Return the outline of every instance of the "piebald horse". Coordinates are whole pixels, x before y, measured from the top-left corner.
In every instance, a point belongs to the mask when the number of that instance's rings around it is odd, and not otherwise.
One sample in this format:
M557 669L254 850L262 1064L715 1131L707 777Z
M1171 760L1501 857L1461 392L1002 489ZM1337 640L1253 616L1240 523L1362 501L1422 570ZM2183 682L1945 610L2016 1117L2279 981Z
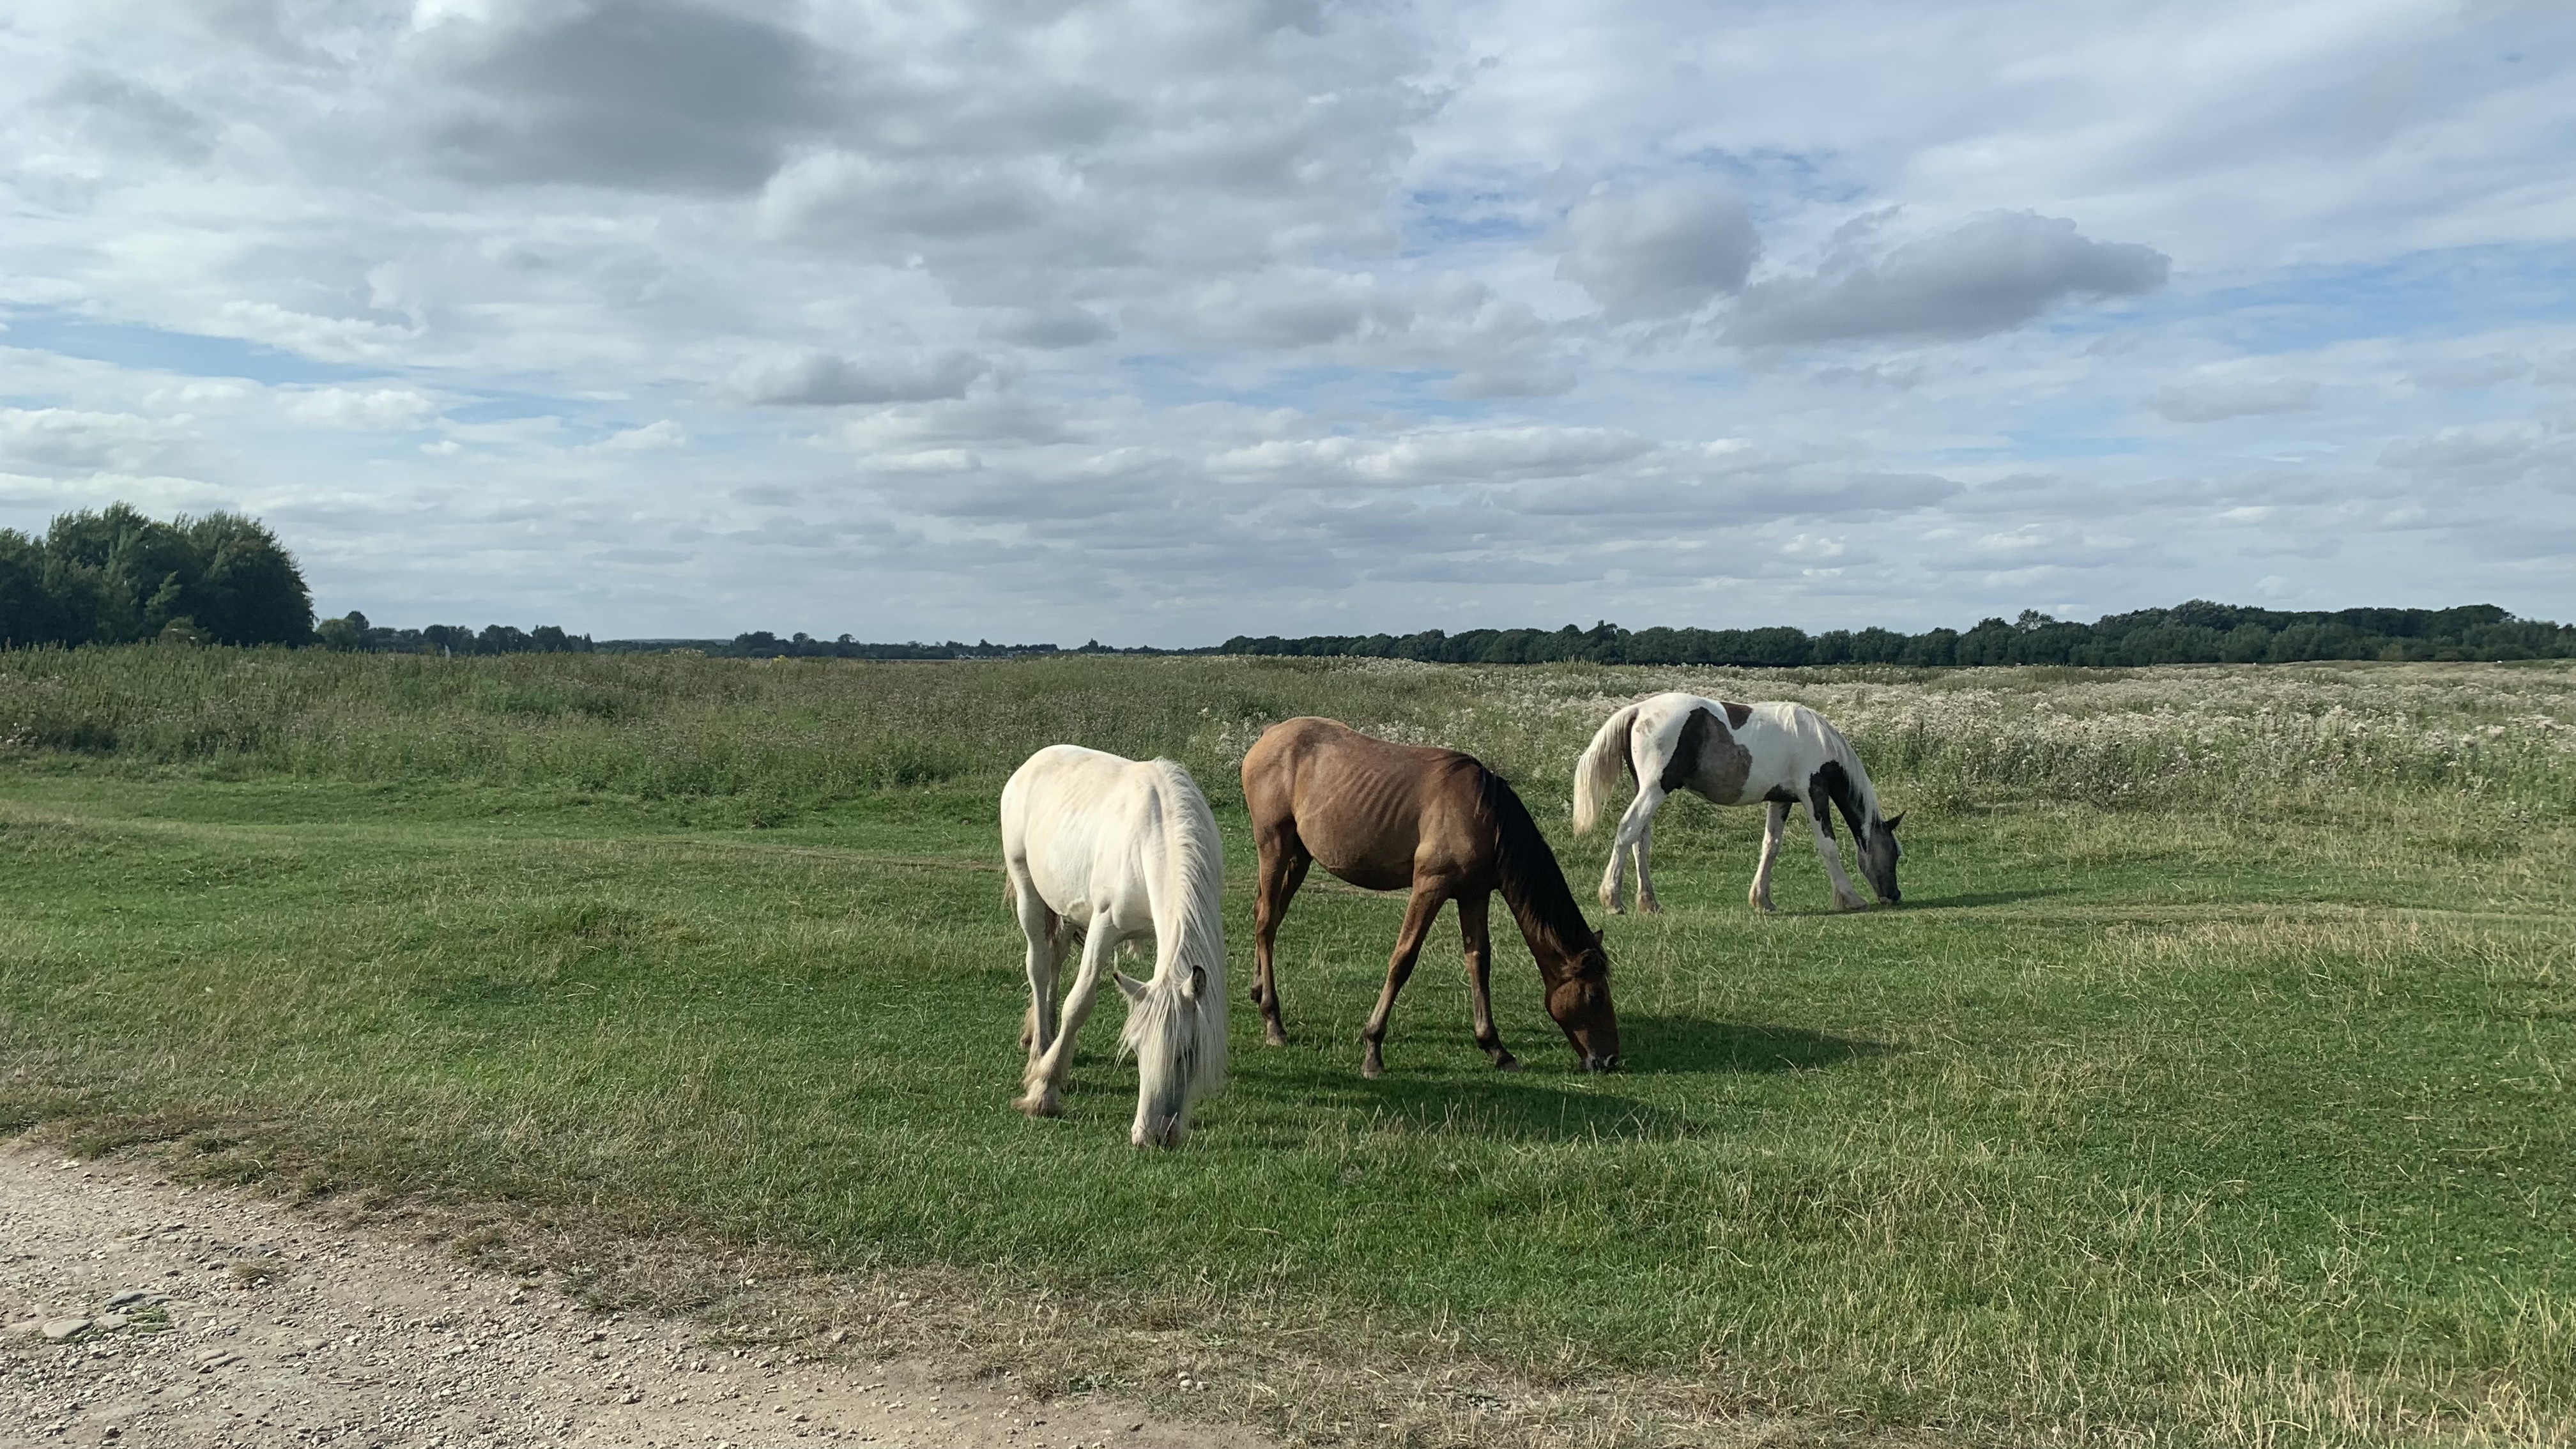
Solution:
M1057 1116L1076 1036L1091 1008L1100 976L1121 943L1150 936L1156 945L1156 969L1149 982L1110 972L1130 1007L1121 1045L1139 1061L1139 1097L1130 1140L1137 1147L1172 1147L1182 1142L1192 1101L1222 1084L1226 1063L1225 946L1221 921L1223 848L1209 807L1185 769L1167 759L1140 763L1069 744L1038 750L1006 783L999 804L1008 900L1024 933L1031 1001L1021 1034L1028 1057L1019 1109L1033 1116ZM1054 988L1069 934L1082 937L1080 965L1059 1014Z
M1772 910L1769 883L1792 804L1804 804L1837 906L1848 911L1865 905L1843 870L1830 818L1838 808L1854 833L1862 874L1885 904L1898 903L1896 828L1903 814L1883 818L1867 772L1847 740L1817 713L1796 703L1736 704L1675 691L1619 709L1598 730L1575 766L1573 821L1576 834L1588 834L1623 770L1638 782L1638 793L1620 820L1599 894L1606 909L1618 913L1624 867L1633 852L1640 910L1659 912L1648 868L1653 817L1670 791L1687 787L1717 805L1768 803L1768 823L1749 899L1757 910Z
M1383 1074L1381 1046L1391 1012L1441 905L1456 900L1471 986L1474 1038L1500 1071L1519 1068L1494 1026L1489 996L1489 904L1499 889L1544 977L1545 1004L1587 1071L1607 1071L1618 1065L1618 1037L1602 940L1585 920L1542 833L1509 785L1465 753L1382 741L1327 718L1304 717L1277 724L1262 735L1242 761L1242 779L1260 860L1255 905L1257 979L1254 990L1272 1046L1286 1043L1274 970L1274 941L1281 919L1313 862L1362 889L1412 892L1383 988L1363 1033L1363 1075Z

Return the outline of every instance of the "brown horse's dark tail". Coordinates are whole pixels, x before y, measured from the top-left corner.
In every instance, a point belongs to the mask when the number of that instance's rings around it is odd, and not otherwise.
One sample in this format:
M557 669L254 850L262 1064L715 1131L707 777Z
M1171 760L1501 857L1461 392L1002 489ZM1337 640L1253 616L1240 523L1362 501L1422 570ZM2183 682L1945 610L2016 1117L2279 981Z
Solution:
M1543 942L1568 961L1580 958L1597 940L1567 883L1552 849L1516 792L1498 775L1479 766L1478 797L1480 809L1494 828L1497 842L1498 888L1526 938L1535 946Z

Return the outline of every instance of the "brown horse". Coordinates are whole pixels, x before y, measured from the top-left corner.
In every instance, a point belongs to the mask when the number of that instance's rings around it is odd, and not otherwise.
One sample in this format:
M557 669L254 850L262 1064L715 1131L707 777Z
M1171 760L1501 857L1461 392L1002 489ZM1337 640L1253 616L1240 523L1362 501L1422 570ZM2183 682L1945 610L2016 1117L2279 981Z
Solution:
M1364 1031L1364 1076L1383 1074L1381 1045L1394 1001L1410 974L1441 904L1456 899L1471 983L1475 1040L1501 1071L1519 1068L1497 1034L1490 1005L1488 912L1491 894L1499 889L1533 953L1545 983L1545 1003L1587 1071L1608 1071L1618 1063L1618 1039L1602 939L1586 922L1542 833L1509 785L1468 754L1385 742L1330 719L1304 716L1266 730L1242 761L1242 780L1258 848L1255 996L1271 1045L1286 1043L1273 967L1275 934L1286 909L1313 861L1352 885L1374 890L1410 889L1411 897L1380 997Z

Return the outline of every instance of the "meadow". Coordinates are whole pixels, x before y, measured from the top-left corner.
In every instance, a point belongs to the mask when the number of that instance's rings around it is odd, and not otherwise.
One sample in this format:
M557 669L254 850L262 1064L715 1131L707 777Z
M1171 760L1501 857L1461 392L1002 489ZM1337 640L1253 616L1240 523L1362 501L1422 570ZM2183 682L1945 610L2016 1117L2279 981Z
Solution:
M2576 1441L2576 668L2566 663L1768 671L1205 658L893 663L555 655L469 659L141 646L0 653L0 1127L95 1151L154 1142L204 1171L305 1194L490 1202L776 1253L815 1270L977 1291L1005 1309L951 1326L981 1364L1037 1364L1007 1305L1043 1297L1064 1334L1164 1333L1210 1386L1196 1404L1315 1443L1700 1442L1725 1430L1866 1441L2266 1445ZM1617 703L1669 688L1809 702L1846 728L1907 828L1903 908L1840 915L1794 834L1766 918L1744 904L1761 816L1677 798L1656 831L1663 916L1607 923L1628 1071L1586 1078L1541 1010L1526 949L1498 934L1494 1004L1525 1073L1496 1075L1470 1041L1454 929L1444 921L1393 1021L1384 1080L1361 1079L1358 1042L1402 902L1310 881L1279 942L1290 1046L1267 1050L1238 983L1233 1081L1179 1153L1130 1150L1133 1072L1113 1060L1115 1000L1093 1021L1064 1120L1018 1116L1019 939L1000 898L994 795L1031 748L1060 739L1186 763L1227 831L1232 963L1248 977L1250 853L1233 766L1264 724L1305 712L1478 753L1522 789L1588 905L1605 848L1564 828L1572 758ZM1382 1356L1441 1367L1392 1401L1369 1377ZM1113 1362L1079 1381L1171 1396ZM1283 1396L1262 1379L1294 1351L1305 1389Z

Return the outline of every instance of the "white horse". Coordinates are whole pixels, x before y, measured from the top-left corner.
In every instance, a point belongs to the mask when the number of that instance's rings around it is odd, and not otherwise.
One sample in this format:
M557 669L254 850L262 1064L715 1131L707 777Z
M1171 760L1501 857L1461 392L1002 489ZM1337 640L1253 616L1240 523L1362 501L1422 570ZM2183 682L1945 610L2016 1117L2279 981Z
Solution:
M1019 1109L1034 1116L1057 1116L1076 1036L1090 1010L1101 973L1121 943L1150 936L1157 945L1156 970L1148 983L1110 972L1131 1005L1121 1044L1139 1060L1139 1098L1130 1141L1138 1147L1179 1145L1192 1101L1222 1084L1226 1062L1225 947L1221 917L1222 845L1209 807L1185 769L1168 759L1141 763L1069 744L1039 750L1014 773L1002 791L1000 813L1009 900L1026 937L1031 1004L1022 1028L1028 1059ZM1083 942L1079 969L1063 1004L1060 1030L1055 989L1070 923Z
M1600 891L1603 906L1616 914L1626 861L1633 850L1639 909L1660 912L1648 871L1652 818L1671 790L1689 788L1718 806L1768 802L1768 824L1749 899L1758 910L1771 911L1769 884L1792 804L1804 804L1837 906L1848 911L1865 905L1843 870L1829 817L1839 808L1854 834L1863 875L1885 903L1898 903L1896 828L1903 816L1883 817L1867 772L1848 742L1832 725L1803 705L1781 702L1744 705L1674 691L1619 709L1598 730L1575 767L1573 814L1576 834L1588 833L1623 770L1638 781L1639 792L1620 820Z

